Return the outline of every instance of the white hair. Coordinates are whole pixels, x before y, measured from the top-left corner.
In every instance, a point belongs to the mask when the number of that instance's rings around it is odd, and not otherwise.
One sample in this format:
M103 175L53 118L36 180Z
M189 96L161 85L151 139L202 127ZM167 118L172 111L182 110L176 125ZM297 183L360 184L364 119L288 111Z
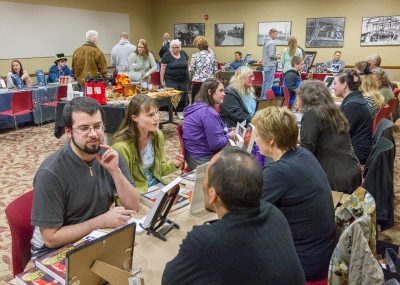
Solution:
M98 32L94 30L90 30L86 32L86 40L91 42L95 42L97 40L98 36Z
M181 41L179 39L175 39L171 41L170 44L170 51L172 54L173 46L178 46L181 51Z

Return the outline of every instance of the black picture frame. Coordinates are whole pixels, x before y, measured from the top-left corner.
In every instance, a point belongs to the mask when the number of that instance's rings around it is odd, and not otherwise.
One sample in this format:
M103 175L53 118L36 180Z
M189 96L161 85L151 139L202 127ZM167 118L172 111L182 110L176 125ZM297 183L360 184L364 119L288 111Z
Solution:
M205 36L205 23L177 23L179 24L174 24L174 39L178 39L182 42L182 47L193 47L193 41L195 37L199 35L204 36Z
M304 62L304 64L303 71L307 73L308 72L309 72L312 66L316 56L317 52L315 51L305 51Z
M306 35L305 48L318 48L339 47L343 47L344 43L345 21L345 17L327 17L323 18L307 18L306 23Z
M214 36L215 46L244 46L244 23L216 23L215 26L214 30L215 32Z
M264 43L265 39L268 34L270 29L274 28L274 29L278 30L278 37L275 41L276 45L279 46L287 46L289 37L291 36L291 32L292 22L290 21L272 21L268 22L258 22L258 26L257 45L261 47Z
M370 17L363 17L361 25L360 46L395 46L400 45L400 16L372 16Z

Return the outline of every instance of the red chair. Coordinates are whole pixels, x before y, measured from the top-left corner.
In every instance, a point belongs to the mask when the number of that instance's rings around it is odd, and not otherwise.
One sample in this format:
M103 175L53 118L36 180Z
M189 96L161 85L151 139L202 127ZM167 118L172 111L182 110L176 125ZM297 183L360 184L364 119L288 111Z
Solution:
M24 271L25 268L31 258L31 240L34 228L31 224L31 212L33 200L33 190L21 195L8 205L5 209L6 216L10 229L12 241L12 263L14 276Z
M67 85L60 85L57 90L57 94L55 100L52 101L47 103L40 103L41 121L42 123L42 107L49 107L56 108L58 103L59 102L60 102L62 98L66 98L67 97L67 93L68 87Z
M390 117L390 109L389 105L385 104L377 113L375 116L373 123L373 134L374 134L379 123L383 118L389 119Z
M265 93L265 95L267 99L271 99L271 100L275 99L275 95L273 90L271 89L267 89Z
M18 126L16 118L16 116L25 115L33 112L32 91L22 91L20 92L16 92L12 95L11 104L11 109L4 111L0 112L0 115L8 116L12 116L14 119L15 129L18 130Z
M312 281L306 282L306 285L327 285L328 283L328 278L326 278L326 279L318 281Z
M397 98L395 97L390 100L389 100L388 104L390 111L390 116L393 121L394 121L395 117L397 117L399 112L399 103Z
M324 81L325 77L329 75L333 75L332 74L324 73L313 73L312 76L313 80L317 80Z
M151 83L153 86L156 85L160 86L161 85L160 78L160 73L158 70L157 72L153 72L151 75Z
M396 88L393 90L394 96L394 97L398 99L398 97L400 93L400 88Z
M263 81L263 71L261 71L255 70L257 71L253 71L253 74L255 78L254 78L253 82L253 86L256 87L262 87Z
M176 131L178 136L181 148L181 152L184 157L185 157L185 149L183 139L183 125L181 124L176 127ZM185 161L182 165L181 169L183 173L187 173L191 171L192 170L188 167L185 168Z
M284 104L282 104L288 108L290 108L290 95L289 91L287 87L281 87L283 88L284 98Z

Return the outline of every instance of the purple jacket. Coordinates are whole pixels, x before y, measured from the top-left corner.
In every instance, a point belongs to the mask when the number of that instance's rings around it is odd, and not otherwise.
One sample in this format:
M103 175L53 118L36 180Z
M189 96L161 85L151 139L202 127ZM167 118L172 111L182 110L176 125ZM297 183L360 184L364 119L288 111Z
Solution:
M228 136L224 134L224 127L220 116L216 110L203 102L199 102L185 108L184 111L183 139L186 152L191 158L197 158L215 154L228 144Z

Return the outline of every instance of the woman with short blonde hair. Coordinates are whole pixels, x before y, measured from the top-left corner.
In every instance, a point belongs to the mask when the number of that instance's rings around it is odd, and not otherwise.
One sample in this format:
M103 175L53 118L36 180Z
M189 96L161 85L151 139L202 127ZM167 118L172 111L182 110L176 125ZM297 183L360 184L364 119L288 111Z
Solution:
M296 147L298 134L297 122L294 114L285 108L269 107L257 112L252 122L255 126L255 139L262 155L271 157L274 161L264 166L263 173L263 192L260 200L271 203L278 207L285 216L290 226L296 250L307 281L319 281L327 278L330 258L335 246L335 223L331 189L325 173L312 153L302 147Z
M246 125L250 122L256 111L256 102L253 85L254 75L252 69L243 65L242 67L238 68L233 76L230 80L229 86L225 88L225 99L220 108L220 112L223 122L229 127L236 127L236 123L246 121Z

